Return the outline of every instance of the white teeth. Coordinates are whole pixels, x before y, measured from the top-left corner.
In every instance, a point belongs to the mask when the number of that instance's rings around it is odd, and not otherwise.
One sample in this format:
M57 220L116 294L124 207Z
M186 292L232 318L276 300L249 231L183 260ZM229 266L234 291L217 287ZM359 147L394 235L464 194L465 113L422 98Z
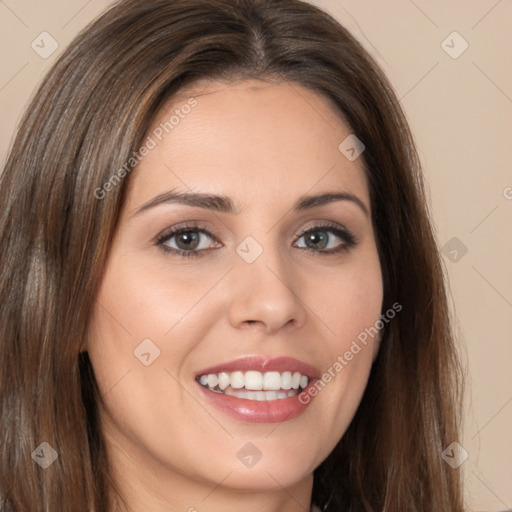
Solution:
M253 391L237 390L230 388L225 390L224 394L235 397L240 398L256 401L270 401L282 399L292 397L298 394L298 390L280 391Z
M292 376L291 372L287 371L284 371L281 377L281 388L287 390L291 389L292 385Z
M269 400L276 400L277 398L277 391L267 391L265 392L266 396L266 399Z
M236 389L240 389L244 387L245 386L245 382L244 375L241 371L236 371L232 373L231 372L230 383L232 388Z
M223 372L218 375L218 383L220 390L224 391L229 385L230 383L230 375L224 372Z
M300 388L305 389L309 382L309 378L299 372L294 372L286 371L281 373L277 371L271 371L263 373L258 371L235 371L230 373L226 372L221 372L217 374L211 374L201 375L198 380L201 385L208 388L213 391L251 400L264 401L282 399L295 396L299 393Z
M292 386L290 386L294 389L298 389L300 386L301 374L298 372L294 372L292 378Z
M263 390L263 377L260 371L246 371L245 374L245 388L248 390Z
M208 377L208 385L210 388L214 388L218 383L218 376L215 374L209 374Z
M275 370L270 372L266 372L263 377L263 388L266 390L277 390L281 389L281 374Z

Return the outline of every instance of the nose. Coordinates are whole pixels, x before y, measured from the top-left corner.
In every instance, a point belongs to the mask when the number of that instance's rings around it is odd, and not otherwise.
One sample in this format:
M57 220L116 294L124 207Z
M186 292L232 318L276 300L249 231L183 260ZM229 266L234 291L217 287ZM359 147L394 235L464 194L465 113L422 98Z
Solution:
M305 292L300 289L300 276L294 274L293 268L279 257L277 250L272 252L267 248L255 262L248 263L240 258L236 263L236 267L231 274L233 286L233 293L230 298L229 319L232 326L236 328L260 328L267 334L272 334L285 327L299 328L303 326L307 315L307 309L301 294Z

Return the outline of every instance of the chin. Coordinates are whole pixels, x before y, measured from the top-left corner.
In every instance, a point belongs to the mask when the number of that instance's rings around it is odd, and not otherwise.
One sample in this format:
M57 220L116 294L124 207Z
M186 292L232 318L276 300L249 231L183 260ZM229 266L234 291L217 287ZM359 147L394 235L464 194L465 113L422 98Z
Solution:
M306 465L299 467L294 460L287 463L281 459L280 461L274 460L269 461L265 464L261 461L255 466L251 468L237 469L226 479L226 485L241 492L247 492L282 491L283 488L290 488L303 483L307 479L311 478L314 468L308 468Z

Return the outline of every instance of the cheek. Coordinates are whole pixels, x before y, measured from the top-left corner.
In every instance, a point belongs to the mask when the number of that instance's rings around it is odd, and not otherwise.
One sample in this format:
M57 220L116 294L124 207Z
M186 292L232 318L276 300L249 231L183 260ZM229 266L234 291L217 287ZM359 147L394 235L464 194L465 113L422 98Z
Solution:
M323 288L322 293L318 292L314 300L317 304L322 305L322 318L331 335L326 337L331 352L335 351L338 355L342 351L348 350L352 341L371 327L378 321L381 313L383 297L383 284L380 264L376 248L369 247L367 251L358 254L343 268L324 276L324 281L328 286Z
M123 258L113 257L107 266L97 298L88 338L87 348L101 394L107 393L123 380L125 375L131 380L136 376L141 379L142 387L152 372L144 371L155 367L163 353L165 334L172 328L177 303L181 303L170 293L166 294L165 286L151 279L146 266L135 267L128 252ZM174 309L169 303L174 302Z
M314 400L315 416L321 420L330 435L320 440L328 453L345 432L359 405L367 383L375 353L382 333L377 328L381 313L383 294L381 270L376 250L361 255L348 266L345 271L333 272L325 282L329 285L323 288L323 294L318 294L315 299L316 303L323 306L319 315L325 325L327 334L323 338L323 365L321 378L309 391L310 396L304 398Z
M95 328L91 338L102 338L111 345L113 351L130 355L143 340L150 339L163 350L173 335L173 331L178 328L212 287L218 278L214 272L204 273L196 278L191 271L184 269L173 269L160 263L150 262L128 252L121 257L114 256L107 267L98 296L95 318L92 323Z
M186 314L212 284L206 283L192 287L165 281L165 273L159 269L129 261L113 258L106 270L98 296L89 334L87 348L101 396L103 427L110 441L120 445L148 463L152 460L179 465L187 456L187 437L195 428L195 434L207 437L208 429L215 429L213 422L189 395L181 383L184 363L195 344L195 336L186 337L183 330Z
M114 416L134 416L133 424L145 424L136 408L148 407L155 401L152 411L162 410L158 400L163 400L168 404L174 404L174 410L182 410L181 395L170 391L177 385L170 374L181 380L190 369L186 363L191 353L208 332L209 325L217 316L204 314L204 308L208 301L201 301L219 278L214 271L196 278L184 270L172 271L160 264L149 263L130 253L119 251L113 255L107 266L99 292L86 346L101 394L108 395L109 411Z

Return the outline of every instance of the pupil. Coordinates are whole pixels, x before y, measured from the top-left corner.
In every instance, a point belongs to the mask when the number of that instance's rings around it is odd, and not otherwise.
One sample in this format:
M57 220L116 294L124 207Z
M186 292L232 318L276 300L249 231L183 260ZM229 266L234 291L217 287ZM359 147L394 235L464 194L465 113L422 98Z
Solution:
M179 241L180 242L184 243L186 249L196 248L198 239L198 233L186 232L180 234L177 240L177 244L179 245Z
M317 232L317 234L311 234L308 240L314 243L312 244L316 244L314 248L318 248L320 245L320 248L325 248L327 244L327 237L325 233L326 232Z

